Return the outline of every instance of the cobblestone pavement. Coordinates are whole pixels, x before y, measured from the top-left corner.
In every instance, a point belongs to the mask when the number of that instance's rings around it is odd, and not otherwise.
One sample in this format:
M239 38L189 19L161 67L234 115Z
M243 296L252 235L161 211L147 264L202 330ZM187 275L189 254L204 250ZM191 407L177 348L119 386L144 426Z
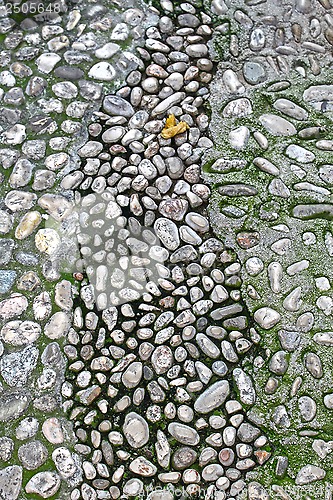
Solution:
M152 5L136 0L75 0L4 2L0 4L0 500L57 499L62 500L203 498L207 500L329 500L332 496L332 420L333 398L331 361L333 297L331 291L333 245L331 188L333 184L332 135L333 89L331 82L333 18L330 0L272 0L155 1Z

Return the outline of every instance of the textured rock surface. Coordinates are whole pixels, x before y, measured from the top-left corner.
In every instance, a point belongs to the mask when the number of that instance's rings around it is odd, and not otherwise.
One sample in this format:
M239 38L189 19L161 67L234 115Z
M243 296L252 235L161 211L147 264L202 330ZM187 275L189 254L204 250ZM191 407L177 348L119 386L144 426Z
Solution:
M5 499L54 498L75 500L128 498L170 499L183 496L224 499L313 498L326 498L332 488L331 412L333 407L331 362L333 297L331 293L333 244L331 190L333 183L331 123L332 105L331 86L332 6L328 0L205 2L154 2L154 6L129 0L121 4L109 1L64 0L49 5L41 2L35 13L33 2L3 6L0 19L1 61L0 82L0 460L0 497Z

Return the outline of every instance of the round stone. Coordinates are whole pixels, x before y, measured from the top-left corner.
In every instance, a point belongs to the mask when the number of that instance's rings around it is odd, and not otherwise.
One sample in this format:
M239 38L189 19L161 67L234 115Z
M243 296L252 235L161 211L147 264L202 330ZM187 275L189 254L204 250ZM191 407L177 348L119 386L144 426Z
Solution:
M244 63L243 69L243 73L245 80L249 83L253 85L255 85L262 82L266 80L266 72L264 67L259 63L251 61L248 61Z
M28 443L21 446L18 450L18 457L24 468L28 470L33 470L39 468L47 460L48 454L47 448L39 441L32 441Z
M12 387L19 387L26 384L31 373L36 366L39 353L38 349L34 346L30 345L21 351L14 352L3 356L0 361L0 371L2 376L7 384Z
M197 458L197 454L195 450L193 448L187 447L183 447L176 450L172 457L172 463L173 465L176 470L181 470L185 469L189 467L195 462Z
M35 239L35 243L36 247L39 251L50 255L54 254L59 247L60 243L60 237L58 233L53 229L48 228L44 229L40 229L36 234Z
M326 471L321 468L311 464L304 466L298 473L295 481L296 485L304 485L323 479L326 475Z
M124 424L123 429L124 434L130 446L136 449L140 448L148 443L149 437L149 428L147 423L143 417L134 412L130 412L130 413L126 415Z
M37 432L39 427L39 423L37 419L33 417L27 417L22 420L16 429L16 438L20 440L24 440L34 436Z
M333 395L332 393L324 396L324 403L327 409L333 409Z
M155 465L154 465L148 460L144 457L143 456L139 456L132 461L129 466L130 471L136 474L140 475L144 477L151 477L155 475L157 471L157 469Z
M317 408L316 404L314 400L308 396L303 396L299 398L298 403L299 410L302 417L306 422L312 421L316 414Z
M254 276L258 275L259 273L263 271L264 267L264 265L262 261L259 257L250 257L245 263L245 267L249 275Z

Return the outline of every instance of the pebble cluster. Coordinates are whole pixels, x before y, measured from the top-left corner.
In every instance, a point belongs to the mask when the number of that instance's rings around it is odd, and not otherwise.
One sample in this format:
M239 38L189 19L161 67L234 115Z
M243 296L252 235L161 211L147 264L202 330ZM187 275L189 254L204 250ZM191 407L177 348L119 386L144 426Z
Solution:
M6 500L49 498L88 500L126 498L160 500L183 498L270 500L275 499L326 499L330 491L333 445L330 422L333 405L331 362L333 296L331 290L333 245L331 188L333 181L332 91L331 78L333 23L331 0L284 0L276 4L269 0L161 1L151 6L129 1L61 0L48 3L30 0L31 14L17 13L7 4L0 6L0 182L0 498Z
M62 405L61 391L65 376L66 361L62 346L72 324L73 299L77 289L71 272L65 272L60 260L70 251L64 239L64 221L74 205L72 192L63 188L60 182L81 160L76 151L85 141L88 133L86 121L94 110L98 110L105 90L117 87L138 61L132 50L143 36L143 24L157 15L145 7L139 10L126 1L119 6L110 1L98 6L91 2L60 2L41 2L30 2L32 14L14 13L20 3L1 5L0 29L1 47L0 97L1 103L0 134L0 235L0 356L1 391L0 396L1 435L0 440L0 495L3 500L22 498L69 498L71 489L82 481L82 461L72 448L76 438L66 416L66 406Z
M248 16L236 8L228 10L228 25L242 24L242 33L235 38L226 28L219 43L226 50L225 61L221 63L211 88L212 121L210 128L215 147L205 157L204 178L213 188L210 204L212 226L221 239L237 253L241 266L241 293L265 348L254 360L252 372L258 399L252 411L259 415L278 458L266 482L279 498L294 498L296 490L292 493L271 481L274 471L278 479L288 473L298 488L326 478L330 482L332 436L328 426L332 410L330 349L332 345L332 298L331 285L332 231L331 224L333 171L331 158L332 146L331 120L332 90L329 68L332 60L331 27L332 14L330 2L296 1L295 5L273 6L268 16L265 2L252 6Z
M207 204L211 191L201 180L200 158L214 143L207 137L209 118L204 108L214 67L207 44L212 36L212 18L187 3L175 9L170 1L162 5L169 15L161 16L156 25L146 30L144 47L138 48L145 71L133 70L126 79L126 84L113 95L107 95L89 130L88 140L78 152L82 159L82 168L69 174L62 181L62 187L74 189L78 211L78 239L81 257L75 265L83 280L80 291L81 304L74 311L74 330L69 333L65 351L69 359L68 378L62 392L72 407L70 415L79 442L74 448L83 458L84 484L72 493L72 499L137 497L151 493L151 498L173 498L176 489L193 497L201 491L220 499L235 498L245 487L244 474L270 458L267 439L253 421L248 420L244 411L254 404L256 396L251 379L241 367L241 360L259 340L256 330L250 328L239 291L241 267L235 254L227 250L222 242L213 237L207 215ZM172 125L166 128L166 118L172 116ZM185 132L176 128L186 123Z

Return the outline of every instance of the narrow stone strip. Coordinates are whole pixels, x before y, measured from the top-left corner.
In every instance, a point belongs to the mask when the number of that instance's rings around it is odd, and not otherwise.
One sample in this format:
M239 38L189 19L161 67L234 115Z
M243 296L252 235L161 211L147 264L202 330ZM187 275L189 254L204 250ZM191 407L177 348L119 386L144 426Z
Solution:
M225 30L216 44L221 60L211 88L212 118L210 128L215 147L206 156L204 178L212 188L209 212L214 231L237 253L241 264L242 295L261 337L260 345L265 349L255 358L251 368L257 396L252 412L260 418L275 451L275 460L250 475L266 487L255 484L249 488L249 498L328 498L332 489L332 436L329 424L333 407L331 385L332 371L330 359L332 299L331 295L332 217L331 116L331 32L332 6L330 2L300 0L293 3L247 2L221 6L226 19Z

